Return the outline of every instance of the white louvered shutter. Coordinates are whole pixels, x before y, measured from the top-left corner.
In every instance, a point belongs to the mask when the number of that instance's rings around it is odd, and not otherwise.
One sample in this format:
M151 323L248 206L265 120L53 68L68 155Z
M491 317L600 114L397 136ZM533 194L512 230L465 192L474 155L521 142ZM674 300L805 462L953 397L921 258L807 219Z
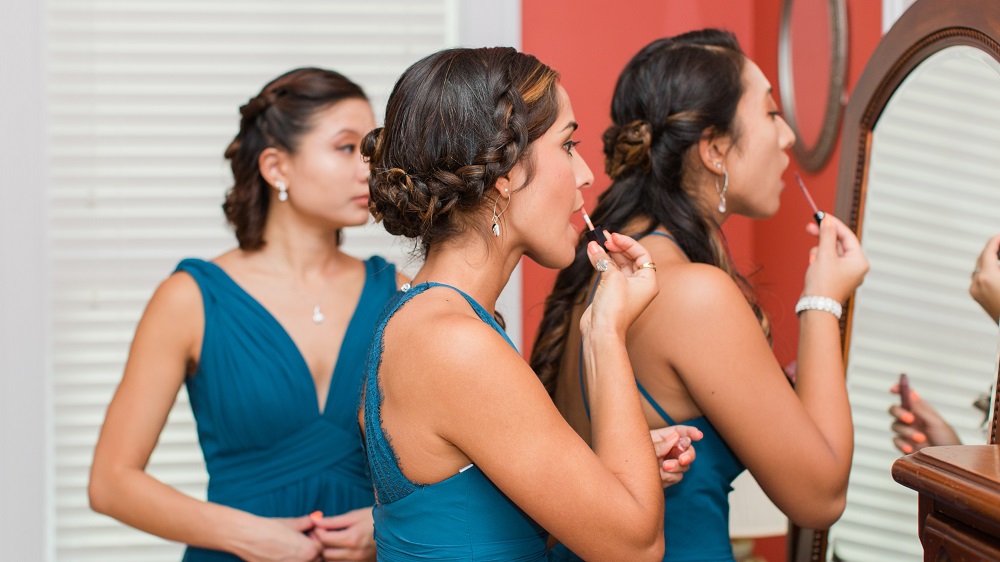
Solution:
M143 308L156 286L183 256L211 258L235 243L219 208L231 177L221 153L238 129L238 107L276 75L293 67L316 66L337 69L364 86L380 123L387 95L399 74L416 59L457 42L456 0L341 1L331 0L48 0L46 5L48 57L51 264L52 290L53 453L54 551L58 561L177 561L183 548L126 527L90 511L85 491L93 449L108 401L120 379L130 340ZM190 409L182 391L150 464L150 473L188 494L204 498L206 478ZM379 226L349 230L345 249L358 257L379 253L413 270L405 245L392 243Z
M1000 173L1000 63L972 47L950 47L927 59L910 74L891 99L875 128L861 241L872 268L857 293L848 362L848 384L855 428L855 451L846 511L831 533L831 551L849 562L921 560L922 550L917 535L917 494L893 481L889 469L900 453L892 446L888 407L899 398L887 391L902 371L908 374L913 388L954 425L965 444L986 443L982 413L970 406L978 395L988 391L997 371L998 329L967 293L972 268L987 239L1000 230L1000 192L995 185Z

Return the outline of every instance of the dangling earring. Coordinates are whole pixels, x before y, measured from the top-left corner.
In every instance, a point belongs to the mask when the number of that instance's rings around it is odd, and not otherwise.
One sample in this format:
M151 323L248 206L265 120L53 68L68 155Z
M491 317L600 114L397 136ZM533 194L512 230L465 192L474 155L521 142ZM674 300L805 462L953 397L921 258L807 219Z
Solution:
M718 179L717 175L715 179L715 186L717 193L720 197L720 201L717 208L720 213L725 213L727 208L725 195L728 188L729 178L727 171L723 171L724 181L720 191ZM717 163L715 165L718 169L722 169L721 164Z
M492 231L495 237L500 237L500 228L499 219L507 209L510 203L510 198L508 195L506 204L499 214L497 212L497 206L500 198L499 196L495 199L492 216ZM505 193L507 193L509 189L504 189Z
M278 200L282 202L287 201L288 197L287 187L284 181L279 180L275 182L275 187L279 190L277 195Z

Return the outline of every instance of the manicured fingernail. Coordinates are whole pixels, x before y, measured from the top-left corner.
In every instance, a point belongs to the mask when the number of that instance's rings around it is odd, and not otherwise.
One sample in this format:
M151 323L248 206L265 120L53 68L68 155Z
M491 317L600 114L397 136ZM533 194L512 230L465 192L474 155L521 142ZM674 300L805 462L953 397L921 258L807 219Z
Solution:
M310 519L316 520L319 519L323 519L323 512L318 510L313 512L309 515Z
M914 417L913 413L905 412L900 415L901 422L902 421L907 424L912 424L914 421Z
M911 400L915 401L920 399L920 398L917 392L912 390L910 390L910 392Z
M905 454L909 454L913 452L913 448L910 446L906 444L902 445L902 450Z
M922 432L918 432L913 435L912 439L916 442L918 443L922 443L926 442L927 438L926 438L925 434L921 433Z
M679 441L677 447L680 451L684 451L688 449L691 445L691 439L688 437L682 437Z

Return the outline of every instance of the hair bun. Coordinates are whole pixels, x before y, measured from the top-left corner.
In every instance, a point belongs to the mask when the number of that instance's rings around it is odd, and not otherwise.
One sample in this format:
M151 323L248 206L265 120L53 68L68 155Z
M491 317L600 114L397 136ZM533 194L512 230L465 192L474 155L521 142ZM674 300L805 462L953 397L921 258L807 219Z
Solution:
M649 170L651 163L649 154L652 138L650 124L643 120L635 120L623 126L613 125L606 130L603 136L605 158L605 171L612 180L616 179L624 173L633 168L640 168L644 170Z

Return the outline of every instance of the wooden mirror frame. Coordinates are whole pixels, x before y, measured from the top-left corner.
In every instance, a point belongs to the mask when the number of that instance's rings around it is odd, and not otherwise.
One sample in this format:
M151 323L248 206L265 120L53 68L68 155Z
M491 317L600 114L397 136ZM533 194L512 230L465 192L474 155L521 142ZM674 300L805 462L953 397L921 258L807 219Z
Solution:
M863 214L868 185L867 181L873 130L890 98L911 71L930 56L947 47L962 45L971 46L988 53L1000 62L1000 8L995 0L918 0L900 18L882 39L869 60L846 107L842 136L835 211L861 239L863 232ZM811 530L790 523L787 546L788 562L822 562L826 560L828 530ZM854 308L854 298L848 301L841 324L844 361L846 366ZM1000 407L1000 384L998 388L990 443L997 443L997 411Z

